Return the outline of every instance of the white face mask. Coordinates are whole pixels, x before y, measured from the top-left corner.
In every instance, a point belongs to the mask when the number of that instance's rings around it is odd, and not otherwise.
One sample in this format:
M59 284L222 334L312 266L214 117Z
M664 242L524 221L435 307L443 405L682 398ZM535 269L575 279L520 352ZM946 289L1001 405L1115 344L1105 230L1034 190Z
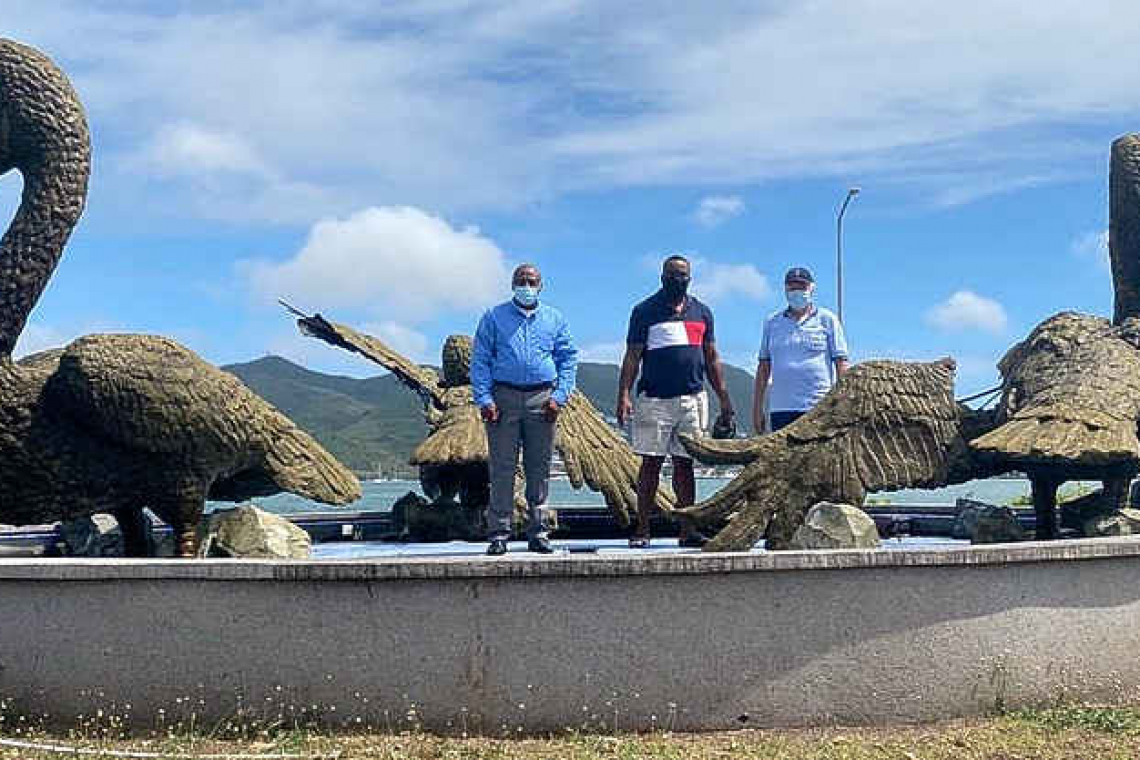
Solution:
M528 285L513 286L514 300L523 307L530 308L537 304L539 288Z
M800 311L809 307L812 300L812 294L810 290L788 290L786 293L786 298L789 305L793 310Z

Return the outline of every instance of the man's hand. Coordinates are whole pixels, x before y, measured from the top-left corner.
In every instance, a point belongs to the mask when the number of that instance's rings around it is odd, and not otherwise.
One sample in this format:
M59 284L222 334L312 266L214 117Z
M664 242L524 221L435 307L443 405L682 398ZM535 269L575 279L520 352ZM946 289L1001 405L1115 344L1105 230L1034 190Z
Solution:
M543 406L544 417L547 422L553 423L556 421L560 411L560 408L558 404L553 398L549 398Z
M480 408L480 413L482 418L485 423L493 424L497 422L499 418L499 411L495 403L492 403Z
M616 412L617 420L619 425L624 425L631 419L633 411L633 406L628 393L619 394L616 406Z

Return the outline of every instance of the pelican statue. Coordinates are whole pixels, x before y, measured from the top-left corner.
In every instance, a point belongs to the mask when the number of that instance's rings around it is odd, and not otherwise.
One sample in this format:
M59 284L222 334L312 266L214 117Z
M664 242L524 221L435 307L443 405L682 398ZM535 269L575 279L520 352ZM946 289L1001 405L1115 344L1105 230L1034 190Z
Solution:
M139 335L90 335L62 348L13 362L12 351L84 208L90 167L90 139L84 111L67 77L41 52L12 41L0 38L0 175L17 168L24 180L21 204L0 243L0 523L25 524L69 519L106 511L119 519L128 556L145 556L148 546L143 509L148 507L174 529L177 555L189 558L196 549L196 529L207 499L235 501L287 491L328 504L346 504L360 497L359 481L306 433L237 380L166 337Z

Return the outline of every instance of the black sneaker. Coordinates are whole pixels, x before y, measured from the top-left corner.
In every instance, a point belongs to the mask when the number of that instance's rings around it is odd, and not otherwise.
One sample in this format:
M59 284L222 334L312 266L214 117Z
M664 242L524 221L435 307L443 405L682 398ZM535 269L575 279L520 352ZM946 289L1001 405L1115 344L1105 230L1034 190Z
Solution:
M535 538L531 538L528 542L528 550L532 552L543 554L549 554L555 552L548 538L544 537L537 537Z
M506 539L496 538L490 541L486 554L492 556L497 556L507 554L507 543Z
M679 539L678 546L682 548L701 548L707 544L710 540L709 538L698 531L694 530Z

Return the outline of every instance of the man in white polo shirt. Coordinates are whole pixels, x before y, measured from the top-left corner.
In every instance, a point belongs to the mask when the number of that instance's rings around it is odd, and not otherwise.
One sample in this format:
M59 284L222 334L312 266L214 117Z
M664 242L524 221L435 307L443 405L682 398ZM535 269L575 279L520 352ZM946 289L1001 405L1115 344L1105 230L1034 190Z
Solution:
M813 407L831 388L848 367L848 351L842 326L834 313L813 303L815 283L810 271L802 267L794 267L785 274L785 291L788 307L771 315L764 324L754 388L752 419L754 431L762 431L766 427L774 432L794 421ZM768 394L769 426L764 426L765 394Z

